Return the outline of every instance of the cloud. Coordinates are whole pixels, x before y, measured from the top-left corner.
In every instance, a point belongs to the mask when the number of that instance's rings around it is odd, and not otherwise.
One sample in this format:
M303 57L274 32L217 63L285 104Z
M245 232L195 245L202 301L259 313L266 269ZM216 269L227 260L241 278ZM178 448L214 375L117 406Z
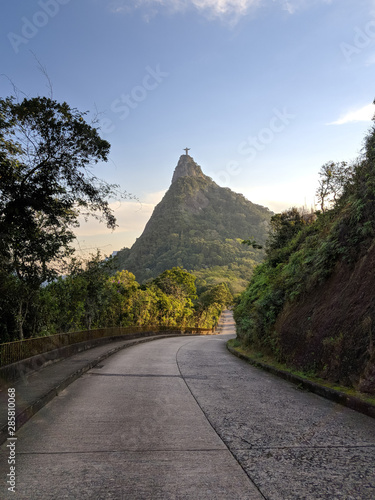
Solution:
M118 227L114 231L133 231L146 224L157 202L157 193L148 195L145 202L130 201L110 203L109 206L112 209L117 220ZM80 227L74 231L81 236L98 235L107 235L112 231L107 228L105 223L101 223L94 218L89 218L86 222L83 216L79 218Z
M159 203L165 194L167 190L162 190L160 191L148 193L145 194L142 200L142 203L149 204L154 206Z
M269 4L269 0L136 0L133 5L132 9L142 8L148 11L144 16L147 21L156 15L159 9L166 9L173 13L187 11L190 9L195 9L207 18L220 18L231 23L236 22L243 16ZM294 14L298 10L317 2L324 3L331 3L332 0L302 0L272 0L275 4L280 6L290 14ZM111 8L112 12L117 13L122 12L127 13L130 9L128 3L124 4L124 0L112 0Z
M130 201L111 203L110 206L114 211L118 226L114 231L109 230L104 223L100 223L93 218L89 218L87 223L82 216L79 220L81 225L74 232L77 238L74 245L82 258L87 258L91 253L95 253L96 249L100 249L105 255L110 255L113 251L117 251L124 247L131 247L134 242L141 234L145 226L152 214L157 203L159 203L165 193L165 190L145 194L141 202L134 201Z
M284 10L285 10L290 14L294 14L297 8L296 2L292 2L286 0L282 2L282 6Z
M138 0L134 2L133 9L143 8L147 11L145 19L148 20L156 15L159 9L166 9L170 12L174 13L187 11L194 8L207 17L216 18L221 17L237 18L245 14L252 9L259 7L265 1L261 0ZM111 8L112 12L117 13L123 12L125 13L129 12L129 6L123 4L123 0L118 0L112 3Z
M279 213L292 207L301 207L305 206L309 209L315 205L315 191L317 182L315 174L303 177L299 177L293 180L289 179L276 185L271 184L263 185L253 185L244 192L245 197L253 202L267 207L275 213Z
M365 122L370 121L373 119L375 112L375 108L374 104L370 104L355 110L349 112L345 114L337 120L327 124L330 125L340 125L355 122Z

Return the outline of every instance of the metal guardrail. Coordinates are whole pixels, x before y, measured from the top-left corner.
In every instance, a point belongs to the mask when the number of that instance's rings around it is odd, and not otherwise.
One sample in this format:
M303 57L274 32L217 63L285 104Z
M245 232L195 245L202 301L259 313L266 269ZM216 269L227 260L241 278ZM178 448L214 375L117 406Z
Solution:
M32 338L23 340L0 344L0 367L8 365L28 358L36 355L41 354L63 347L85 341L101 338L126 335L135 333L150 332L163 332L170 331L193 334L193 333L204 334L213 333L216 329L217 325L211 329L188 327L183 328L162 326L132 327L118 327L104 328L74 332Z

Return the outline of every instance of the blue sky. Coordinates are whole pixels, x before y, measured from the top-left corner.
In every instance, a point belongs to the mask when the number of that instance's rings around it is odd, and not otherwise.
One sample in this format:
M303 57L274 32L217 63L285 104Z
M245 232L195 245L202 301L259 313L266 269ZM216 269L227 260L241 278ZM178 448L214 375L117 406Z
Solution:
M118 184L140 200L114 203L119 226L113 234L94 221L82 225L78 232L81 250L100 248L106 254L131 244L141 233L154 207L169 187L174 168L185 147L191 147L190 154L215 181L274 211L313 203L320 167L324 162L354 159L358 154L374 113L375 83L375 1L370 0L137 0L15 0L4 7L0 22L1 50L1 97L14 93L11 82L29 96L49 94L47 79L40 70L37 60L43 65L52 83L54 97L94 116L98 112L103 136L111 143L111 162L97 167L97 176Z

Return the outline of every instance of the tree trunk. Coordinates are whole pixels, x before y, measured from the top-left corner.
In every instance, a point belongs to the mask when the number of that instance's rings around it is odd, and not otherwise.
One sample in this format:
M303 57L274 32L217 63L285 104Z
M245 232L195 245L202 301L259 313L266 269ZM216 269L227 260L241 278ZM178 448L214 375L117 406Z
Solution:
M23 301L21 298L19 306L18 322L19 340L23 340L24 339L23 326L24 320L25 318L22 313L23 311Z

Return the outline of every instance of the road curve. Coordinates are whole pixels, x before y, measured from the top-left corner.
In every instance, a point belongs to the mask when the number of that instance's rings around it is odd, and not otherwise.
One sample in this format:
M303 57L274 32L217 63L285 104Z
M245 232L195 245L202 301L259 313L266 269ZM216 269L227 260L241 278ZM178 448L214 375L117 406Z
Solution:
M231 316L226 314L222 335L165 339L129 348L110 357L69 386L30 420L17 432L16 459L16 494L6 492L5 479L9 468L6 459L9 454L6 443L1 447L0 468L0 498L35 499L123 499L129 500L272 499L276 500L299 499L375 499L375 420L311 394L299 391L291 384L255 368L233 356L225 349L225 342L234 334Z

